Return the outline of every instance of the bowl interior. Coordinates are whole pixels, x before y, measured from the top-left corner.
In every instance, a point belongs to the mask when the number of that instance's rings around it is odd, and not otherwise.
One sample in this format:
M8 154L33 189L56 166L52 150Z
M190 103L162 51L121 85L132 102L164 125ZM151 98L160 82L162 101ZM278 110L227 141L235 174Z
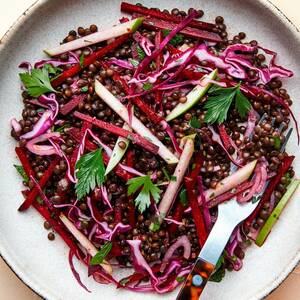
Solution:
M19 26L12 30L9 36L1 46L0 64L1 68L0 83L0 104L4 105L0 111L0 120L2 145L0 149L0 182L1 198L0 221L0 250L2 255L21 278L31 287L47 299L110 299L152 299L162 297L166 299L174 299L174 294L159 296L148 294L133 294L129 292L118 290L111 286L99 285L87 276L87 272L83 266L77 265L83 281L93 293L88 293L78 286L72 275L67 261L67 249L59 238L51 244L47 239L47 234L42 227L43 221L32 208L25 213L18 213L17 209L22 200L21 193L21 180L12 165L17 162L14 152L15 142L10 136L9 119L14 116L19 117L22 110L18 64L24 60L34 61L44 57L42 49L58 44L69 30L82 26L88 26L93 23L98 24L100 28L106 28L112 24L116 24L121 16L118 0L87 0L83 1L65 0L53 0L51 1L42 1L27 13L27 17L21 19ZM209 283L202 299L238 299L259 299L267 294L283 280L299 260L300 236L300 205L298 192L285 210L265 245L261 249L253 246L247 251L243 269L239 272L228 273L222 283ZM191 1L163 0L165 1L139 1L150 7L187 9L191 7L205 10L205 20L212 22L217 15L224 16L231 36L241 31L247 32L247 40L257 39L263 46L277 51L279 55L279 63L294 71L296 75L285 84L293 100L297 100L299 93L300 55L299 37L292 25L267 1L247 1L231 0ZM294 133L287 150L295 155L298 151L296 137ZM299 118L300 106L299 101L294 101L293 110ZM300 158L296 158L294 166L299 177Z

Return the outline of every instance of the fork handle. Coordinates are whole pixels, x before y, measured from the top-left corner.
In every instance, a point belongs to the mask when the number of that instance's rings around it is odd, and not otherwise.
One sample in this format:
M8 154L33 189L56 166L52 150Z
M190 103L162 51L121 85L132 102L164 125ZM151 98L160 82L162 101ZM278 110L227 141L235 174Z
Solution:
M212 264L200 258L198 258L192 270L188 276L176 299L177 300L198 300L210 276L214 270L215 266Z

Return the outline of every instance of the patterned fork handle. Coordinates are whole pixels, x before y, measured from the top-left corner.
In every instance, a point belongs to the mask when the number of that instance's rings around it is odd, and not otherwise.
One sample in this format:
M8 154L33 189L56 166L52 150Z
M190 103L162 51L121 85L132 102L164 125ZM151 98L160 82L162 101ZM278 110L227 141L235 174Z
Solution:
M212 264L207 262L200 258L198 258L191 272L188 276L186 281L180 291L176 299L179 300L198 300L210 276L214 270L215 266Z

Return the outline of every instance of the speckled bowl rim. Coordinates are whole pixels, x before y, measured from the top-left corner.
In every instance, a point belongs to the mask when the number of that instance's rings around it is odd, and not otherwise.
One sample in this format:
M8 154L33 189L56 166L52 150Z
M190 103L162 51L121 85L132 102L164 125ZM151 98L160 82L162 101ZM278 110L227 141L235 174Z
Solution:
M0 255L4 261L7 265L26 286L39 296L44 299L52 299L53 296L36 284L37 283L32 282L29 276L25 275L22 269L15 265L14 264L13 258L8 255L5 248L0 244ZM37 0L19 17L7 31L3 36L0 41L0 56L4 49L6 44L9 40L14 38L14 34L22 25L38 8L42 6L51 0ZM300 250L291 260L290 263L286 266L284 270L277 279L273 281L272 285L268 286L262 291L258 292L258 294L254 296L258 299L263 299L272 293L275 289L279 287L288 276L296 267L300 261ZM289 29L294 36L296 40L300 43L300 31L294 23L274 4L269 0L255 0L269 10L280 19L287 29Z

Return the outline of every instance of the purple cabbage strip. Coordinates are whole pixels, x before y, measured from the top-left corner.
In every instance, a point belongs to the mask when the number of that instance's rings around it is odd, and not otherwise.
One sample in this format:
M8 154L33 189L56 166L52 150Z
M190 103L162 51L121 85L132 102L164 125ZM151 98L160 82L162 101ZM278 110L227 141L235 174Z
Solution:
M206 204L206 196L205 198L203 183L202 176L198 176L197 178L198 190L199 194L198 201L200 206L201 204L206 229L209 233L211 231L213 224L212 226L212 221L209 209Z
M248 115L247 128L245 132L244 137L248 137L252 136L255 126L256 122L258 118L257 119L257 114L255 110L251 109Z
M79 63L79 60L77 56L75 57L74 53L69 52L69 59L66 61L62 61L57 59L53 59L41 60L37 62L34 64L34 68L42 68L45 64L49 64L53 66L53 67L57 67L70 64L75 64Z
M245 196L241 194L237 196L237 201L241 203L246 202L252 199L253 195L260 193L263 189L267 180L267 162L265 159L257 165L254 171L253 184Z
M225 62L223 57L219 57L208 51L207 45L201 44L195 52L195 57L200 61L206 61L214 64L216 68L222 69L230 75L236 78L241 79L245 79L247 76L246 71L242 68L238 66L234 66L226 62Z
M115 229L110 229L110 228L107 223L108 222L99 222L101 229L100 228L101 233L96 233L96 236L94 237L110 241L113 239L116 234L122 233L127 231L131 229L131 226L129 225L125 225L121 223L116 224L114 228Z
M153 285L156 292L160 294L164 294L172 291L181 284L181 283L174 279L174 281L163 287L159 287L159 285L155 284ZM177 277L185 277L190 273L191 269L191 267L186 267L177 273Z
M35 123L32 130L26 133L21 136L22 139L33 139L37 137L38 137L44 133L51 127L53 123L53 119L52 118L53 114L52 111L46 109L40 118L37 123Z
M256 86L251 86L250 90L249 87L244 85L242 86L242 90L243 90L250 93L255 96L256 96L251 89L254 89L257 93L264 93L268 95L275 100L276 100L277 103L281 105L286 109L288 110L295 124L297 134L298 146L300 142L300 137L298 123L296 118L293 112L290 108L288 104L285 103L283 99L277 96L271 92L264 89L260 88Z
M148 66L151 62L153 60L162 52L165 46L169 43L171 39L175 37L175 35L188 25L192 20L198 16L197 10L196 12L195 10L184 19L167 35L159 46L159 48L154 51L153 51L151 55L146 57L140 64L135 72L134 77L135 78L144 70L146 66Z
M219 134L216 133L212 126L208 126L208 127L212 133L212 138L211 138L215 143L219 144L226 154L233 164L234 164L239 167L241 167L240 163L238 162L240 161L237 161L232 157L224 146L219 135Z
M79 207L76 206L76 203L72 204L55 204L54 207L57 208L64 208L68 207L70 208L68 214L68 218L73 222L77 221L69 214L73 211L76 211L77 214L81 219L90 220L91 218L87 216L81 211Z
M34 124L33 129L30 131L21 136L21 138L27 139L31 139L37 137L42 134L46 132L53 124L56 117L58 113L59 107L56 97L54 93L52 93L48 96L40 96L38 100L41 104L46 105L49 107L42 115L36 124Z
M133 70L134 68L132 64L126 60L117 59L115 58L111 58L108 62L108 63L116 65L125 69Z
M156 284L158 281L158 280L151 268L141 253L140 249L141 241L139 240L127 240L127 242L129 245L131 249L131 251L133 262L134 267L136 271L147 271L147 272Z
M167 264L171 259L174 253L179 247L183 247L184 251L183 256L186 260L187 259L190 257L191 251L191 245L189 240L186 235L182 235L184 236L180 236L175 243L171 245L165 254L164 259L163 257L162 265L160 271L162 272L164 271Z
M30 73L32 69L32 66L30 62L24 61L23 62L22 61L18 67L25 70Z
M43 145L37 144L41 142L48 141L52 138L56 138L56 139L60 137L60 134L58 133L52 132L54 133L48 133L37 136L39 137L34 138L27 142L26 147L29 151L37 155L43 156L46 155L50 155L57 154L57 149L52 145Z
M294 75L292 71L289 70L282 67L283 66L278 66L275 62L276 56L277 58L277 53L266 48L264 48L260 46L257 47L262 50L267 54L271 55L272 57L269 64L269 69L271 74L271 78L280 77L280 78L291 77Z
M72 273L74 276L79 285L83 288L88 292L91 293L91 292L82 282L79 274L76 270L74 265L73 260L75 254L71 251L69 253L68 260L69 258L69 263Z
M20 124L16 119L17 118L12 118L10 122L11 124L11 126L16 133L17 133L21 132L22 128Z
M168 59L168 60L163 67L159 71L155 71L150 74L146 76L142 76L145 78L141 78L141 76L138 76L137 78L133 78L128 82L131 83L142 83L146 82L155 83L157 80L159 76L160 76L166 71L174 68L180 66L191 58L191 54L193 51L193 49L187 49L186 51L181 53L180 55L175 58ZM138 95L129 95L131 96L129 97L134 97ZM142 96L145 92L141 94L138 94ZM145 74L141 74L139 75L144 75Z
M33 176L30 176L31 182L32 180L38 190L40 196L43 201L49 209L51 211L55 210L54 209L54 207L52 203L45 194L42 189L40 185Z
M103 202L109 207L109 212L113 211L113 209L111 205L110 201L106 187L107 186L101 185L100 190L101 190L102 198ZM106 213L108 213L107 211Z
M253 47L247 45L241 44L234 45L228 46L225 50L221 55L224 59L224 61L233 65L238 68L238 65L247 68L254 70L258 72L263 83L268 83L272 79L277 77L282 78L289 77L293 76L293 72L275 64L275 60L277 55L277 53L261 47ZM267 54L272 55L272 57L268 67L266 68L255 67L252 62L243 55L237 54L236 51L247 52L253 53L257 48L259 48Z

